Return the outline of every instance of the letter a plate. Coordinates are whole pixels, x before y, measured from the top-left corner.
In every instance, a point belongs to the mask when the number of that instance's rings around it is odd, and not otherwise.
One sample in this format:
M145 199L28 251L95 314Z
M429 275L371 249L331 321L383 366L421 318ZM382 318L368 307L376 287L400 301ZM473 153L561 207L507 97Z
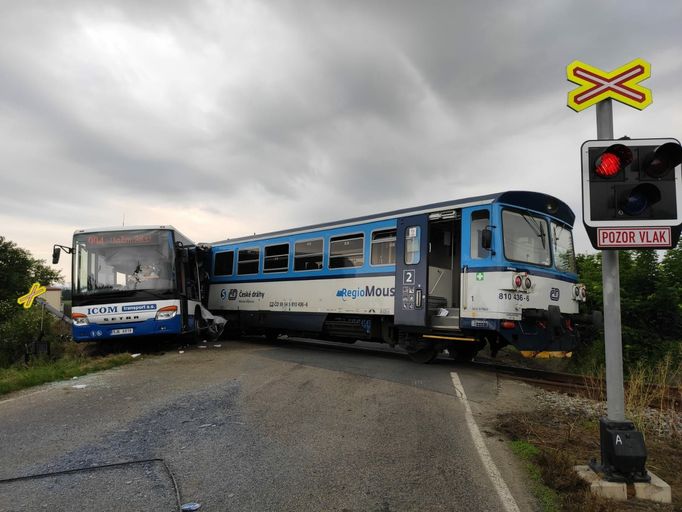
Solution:
M671 239L671 227L625 227L621 228L597 228L597 238L598 248L669 248L672 246Z

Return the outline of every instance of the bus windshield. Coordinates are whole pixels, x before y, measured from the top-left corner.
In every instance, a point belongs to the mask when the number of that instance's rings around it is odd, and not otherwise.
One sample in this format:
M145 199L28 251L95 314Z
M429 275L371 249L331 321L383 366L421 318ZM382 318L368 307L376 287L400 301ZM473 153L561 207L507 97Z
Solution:
M132 292L138 290L153 290L156 294L175 290L173 240L171 230L129 230L78 234L74 236L73 281L73 295L94 296L122 292Z

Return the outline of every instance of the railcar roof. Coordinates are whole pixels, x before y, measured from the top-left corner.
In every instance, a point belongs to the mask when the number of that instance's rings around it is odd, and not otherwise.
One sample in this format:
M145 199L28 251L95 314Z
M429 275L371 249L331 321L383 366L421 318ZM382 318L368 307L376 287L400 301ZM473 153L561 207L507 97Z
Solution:
M575 216L566 203L552 196L543 193L524 191L508 191L454 200L446 201L363 216L270 232L257 234L214 242L210 245L218 245L248 241L252 241L329 228L397 218L422 213L431 213L444 210L476 206L495 203L502 203L547 213L573 226Z

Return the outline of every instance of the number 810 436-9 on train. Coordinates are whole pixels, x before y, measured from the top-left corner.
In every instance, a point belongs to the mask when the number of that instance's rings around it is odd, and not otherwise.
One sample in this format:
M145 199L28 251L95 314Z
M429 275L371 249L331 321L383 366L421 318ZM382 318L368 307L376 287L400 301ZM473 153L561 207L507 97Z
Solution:
M211 243L208 309L227 318L229 327L242 333L264 334L273 337L285 334L351 342L358 340L382 342L403 347L416 362L431 362L444 348L456 358L470 359L488 342L493 352L510 343L526 356L569 356L577 342L577 324L588 319L579 313L579 304L586 299L585 287L578 283L572 234L575 215L565 203L544 193L513 191L438 203L333 222Z

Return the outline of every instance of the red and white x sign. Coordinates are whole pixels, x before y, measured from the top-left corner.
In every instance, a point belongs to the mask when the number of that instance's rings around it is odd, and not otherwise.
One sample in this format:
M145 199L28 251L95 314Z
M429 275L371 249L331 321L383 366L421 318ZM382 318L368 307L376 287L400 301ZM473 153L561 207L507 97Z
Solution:
M568 106L574 110L579 111L591 106L607 98L611 98L641 110L652 102L651 90L636 84L650 76L650 64L642 59L637 59L611 72L600 70L577 60L567 66L567 76L568 80L581 86L568 94Z

